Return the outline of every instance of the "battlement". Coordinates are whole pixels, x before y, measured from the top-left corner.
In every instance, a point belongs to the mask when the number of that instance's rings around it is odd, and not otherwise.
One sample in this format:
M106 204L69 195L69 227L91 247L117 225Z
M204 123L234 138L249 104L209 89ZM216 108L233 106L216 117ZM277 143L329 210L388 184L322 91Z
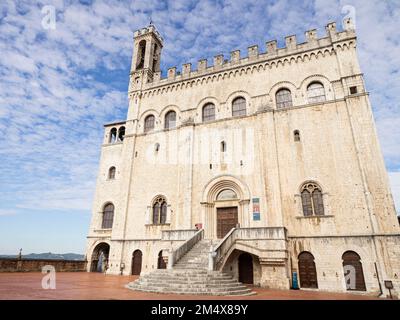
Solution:
M326 36L319 38L316 29L309 30L305 32L305 37L306 41L298 44L296 35L292 35L285 37L285 47L279 49L276 40L266 42L266 52L260 52L258 45L253 45L248 47L246 58L241 56L240 50L231 51L230 59L224 59L224 56L221 54L214 56L213 65L207 66L207 59L200 59L197 64L197 70L192 70L192 63L183 63L181 71L177 71L176 67L168 68L166 77L161 77L161 72L156 72L152 81L145 85L146 89L179 81L194 78L205 75L238 67L266 61L279 59L309 51L327 48L331 47L340 42L355 40L356 36L354 25L351 19L346 19L344 22L344 31L338 31L335 21L326 25Z
M162 45L163 41L163 39L162 37L154 25L150 24L150 25L144 28L138 30L134 32L134 38L137 38L145 35L149 33L154 33Z

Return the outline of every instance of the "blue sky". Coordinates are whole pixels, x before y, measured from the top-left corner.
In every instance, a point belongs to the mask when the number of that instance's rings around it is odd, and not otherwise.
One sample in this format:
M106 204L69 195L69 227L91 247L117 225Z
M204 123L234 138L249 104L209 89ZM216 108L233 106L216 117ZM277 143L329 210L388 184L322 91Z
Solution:
M97 171L104 123L126 119L128 78L133 41L133 31L147 25L151 18L166 41L162 57L162 70L175 65L179 70L183 63L192 62L195 66L200 58L208 58L211 65L213 55L222 53L229 57L230 50L239 49L246 53L248 46L256 44L265 52L265 41L276 39L282 47L285 36L295 34L301 42L307 29L317 28L319 36L323 36L327 22L335 21L340 25L347 12L342 10L347 4L355 8L359 56L367 87L371 94L372 106L397 208L400 208L400 110L399 106L400 84L400 3L396 0L389 1L373 0L344 1L312 0L307 1L283 0L276 1L242 0L104 1L87 0L75 1L17 1L1 0L0 5L0 161L1 165L0 186L0 254L14 254L23 247L23 253L38 252L84 252ZM42 28L42 20L45 15L41 10L46 5L54 6L56 14L55 30Z

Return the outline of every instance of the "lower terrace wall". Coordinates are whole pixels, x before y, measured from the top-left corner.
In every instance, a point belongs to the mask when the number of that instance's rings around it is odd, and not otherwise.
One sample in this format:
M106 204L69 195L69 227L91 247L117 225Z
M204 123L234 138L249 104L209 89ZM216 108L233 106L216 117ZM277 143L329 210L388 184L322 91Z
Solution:
M41 272L43 266L50 265L54 267L57 272L81 272L86 271L86 261L74 260L64 260L42 259L28 259L6 258L0 258L0 272Z

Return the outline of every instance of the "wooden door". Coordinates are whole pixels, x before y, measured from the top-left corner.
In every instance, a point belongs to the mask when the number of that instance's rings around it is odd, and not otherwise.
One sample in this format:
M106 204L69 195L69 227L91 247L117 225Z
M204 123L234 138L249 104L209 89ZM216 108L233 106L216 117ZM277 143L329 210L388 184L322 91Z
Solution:
M218 208L217 211L217 236L218 238L222 238L233 228L238 224L238 208L236 207L229 207L225 208Z
M239 257L238 262L239 266L239 281L245 284L252 284L254 283L253 276L253 264L252 257L250 254L246 253L242 253Z
M135 250L137 251L134 251L132 259L132 275L140 275L141 271L142 261L142 252L139 250Z
M346 285L347 290L362 291L366 291L365 281L364 278L362 265L360 260L361 260L360 256L356 253L352 251L346 251L342 257L343 261L343 265L345 273ZM355 282L351 278L352 276L355 277Z
M313 255L311 253L307 252L303 252L299 255L298 259L298 263L300 282L300 287L303 288L318 288L318 286L316 268Z

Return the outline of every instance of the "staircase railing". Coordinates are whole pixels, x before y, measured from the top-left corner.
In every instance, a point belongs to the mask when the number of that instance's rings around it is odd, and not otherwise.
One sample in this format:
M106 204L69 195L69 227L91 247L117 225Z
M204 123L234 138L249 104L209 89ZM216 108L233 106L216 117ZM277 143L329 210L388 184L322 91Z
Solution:
M208 269L211 271L219 269L224 260L224 258L238 239L251 240L287 240L287 232L286 228L282 227L252 227L250 228L232 228L228 233L222 240L215 248L211 247L209 254L209 264Z
M174 250L169 253L168 264L168 269L172 269L173 265L189 251L191 250L194 245L204 238L204 229L202 229L197 232L180 246L175 250Z
M210 249L209 258L209 264L208 269L211 271L216 270L220 262L229 250L234 243L236 239L236 233L237 229L236 228L232 228L215 248L211 247Z

